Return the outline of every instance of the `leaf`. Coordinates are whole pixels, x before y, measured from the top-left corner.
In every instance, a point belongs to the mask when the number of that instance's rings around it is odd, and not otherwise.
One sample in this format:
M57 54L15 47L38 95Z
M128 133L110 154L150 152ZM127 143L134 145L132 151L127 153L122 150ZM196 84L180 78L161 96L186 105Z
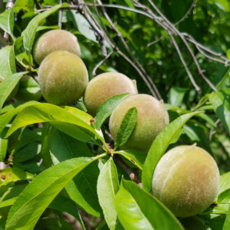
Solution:
M35 101L31 101L26 103L25 103L12 110L11 111L4 114L0 116L0 133L1 133L7 124L11 121L13 117L22 111L25 107L35 104L39 103Z
M188 89L177 87L173 87L170 89L169 96L169 102L170 104L175 106L179 106L183 100L184 97L186 92L187 92Z
M44 19L55 12L59 9L63 7L68 7L69 5L65 3L61 5L57 5L44 12L39 14L30 21L27 27L23 32L22 34L24 37L23 41L24 47L28 54L28 57L31 52L32 46L34 41L37 28L43 19ZM31 62L30 64L32 64Z
M117 134L115 142L115 148L113 149L116 149L121 146L124 145L132 133L132 132L134 129L135 128L138 116L138 113L136 107L129 109L125 115L119 128Z
M143 170L144 163L146 159L147 155L145 153L135 150L122 150L114 152L114 154L119 154L123 156L127 159L132 163L138 167L139 169Z
M82 225L83 229L85 229L85 227L78 210L75 204L70 200L60 194L58 194L56 198L53 200L49 206L49 208L54 209L68 213L76 218L81 225Z
M119 219L126 230L138 230L142 229L149 230L182 230L184 229L174 215L161 203L154 197L142 189L137 185L133 182L127 181L123 179L120 189L115 198L115 205L118 215Z
M0 162L3 162L6 156L7 152L8 140L0 137Z
M223 192L229 189L230 189L230 172L229 172L227 173L226 173L222 175L221 174L220 181L220 186L218 196Z
M73 107L68 106L64 106L62 107L70 113L74 115L89 125L91 124L91 120L94 118L92 116L81 110Z
M8 184L10 182L16 182L16 181L32 179L34 178L34 175L33 175L29 173L25 172L19 168L15 166L12 168L5 168L1 170L0 171L0 186L2 186Z
M223 229L221 230L229 230L230 228L230 209L229 207L228 212L226 216L226 219L224 223Z
M118 175L117 172L116 167L114 163L112 158L110 158L103 167L99 174L97 186L97 191L100 205L102 207L105 219L108 225L111 230L120 229L122 229L122 227L118 221L117 217L117 213L115 207L114 200L115 196L119 189Z
M6 32L12 36L13 36L14 20L14 15L13 8L8 10L7 10L4 12L0 14L0 28L1 28Z
M61 219L50 219L46 218L48 219L40 219L34 229L35 230L74 230L73 226L68 222L65 221Z
M215 0L216 5L222 4L220 5L222 5L221 9L223 6L223 9L227 12L229 12L230 8L229 6L229 2L226 0Z
M214 107L216 114L221 121L228 133L230 134L230 94L229 89L222 89L222 90L212 93L209 98L210 101Z
M52 167L46 170L37 176L26 188L20 195L12 207L8 216L6 227L6 230L12 230L19 229L28 230L33 229L35 225L39 218L52 201L57 195L70 181L75 176L84 168L92 162L106 155L104 154L93 158L76 158L68 160Z
M5 79L0 83L0 112L3 105L6 100L17 84L19 80L23 75L27 73L28 72L23 72L19 73L16 73Z
M73 22L74 26L78 28L78 29L82 34L83 35L87 38L94 42L98 43L98 42L94 33L90 26L90 25L83 15L82 15L75 10L69 10L67 13L67 17Z
M87 124L77 117L73 115L67 111L57 106L46 103L38 104L26 107L15 119L12 125L7 134L8 136L19 128L32 124L37 123L44 122L48 122L62 131L68 134L81 141L94 143L98 145L99 143L95 141L95 136L103 142L104 141L100 136L91 126Z
M96 163L94 162L84 169L70 182L66 188L67 192L74 202L75 202L83 209L88 213L95 216L101 216L102 211L99 204L97 196L96 188L97 180L99 174L99 170ZM50 152L53 163L56 164L65 160L70 159L77 157L91 157L92 154L86 144L82 142L78 141L54 128L51 129L50 136Z
M181 116L175 120L163 129L163 130L156 138L152 144L152 145L148 153L144 166L142 176L142 180L143 188L148 191L150 192L151 190L152 180L152 176L156 167L156 166L160 159L163 155L170 144L171 144L178 132L181 132L181 129L186 122L193 116L202 112L193 112L195 113L186 114Z
M96 229L97 230L109 230L109 229L104 219L98 226ZM0 230L1 230L1 229L0 228Z
M105 121L112 113L115 108L124 100L128 97L128 94L123 94L119 95L116 95L111 97L104 102L99 108L95 117L95 122L94 124L95 128L99 130L100 129L102 125Z
M41 150L41 144L37 142L33 142L29 144L18 151L16 153L14 157L14 162L16 163L20 162L24 162L33 158L39 154Z
M0 77L2 80L9 77L13 74L16 73L15 61L14 52L13 46L6 46L0 50Z

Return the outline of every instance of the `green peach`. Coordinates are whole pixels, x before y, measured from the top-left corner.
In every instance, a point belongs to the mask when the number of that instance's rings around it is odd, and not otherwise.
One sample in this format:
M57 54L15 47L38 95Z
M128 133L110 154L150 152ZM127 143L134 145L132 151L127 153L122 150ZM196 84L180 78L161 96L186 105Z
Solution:
M83 94L87 85L88 81L88 72L84 63L79 57L71 53L64 51L56 51L47 56L43 61L40 67L38 76L42 94L47 101L47 102L58 105L71 105L79 99Z
M67 51L76 55L80 57L81 53L79 44L77 39L74 35L67 31L63 30L51 30L40 37L35 44L34 49L34 58L36 62L40 65L41 63L44 59L46 57L51 53L55 51Z
M165 154L158 163L153 176L152 187L153 195L159 199L164 204L178 217L189 217L200 213L210 206L218 193L219 185L219 171L216 163L210 154L203 149L194 145L192 146L179 146L172 149Z
M31 77L26 75L21 78L19 82L19 89L15 97L15 99L19 100L20 101L32 101L30 100L38 101L42 96L39 84Z
M86 107L88 111L92 116L96 115L97 111L103 102L104 102L112 96L121 94L128 93L131 95L137 94L137 92L136 81L134 80L129 79L128 77L123 74L114 72L109 72L111 73L104 73L97 76L91 80L87 86L84 97L84 102Z
M122 102L117 107L113 112L110 118L109 125L110 132L114 139L115 139L119 128L124 117L127 111L131 108L136 107L138 112L138 116L136 125L131 135L125 145L120 148L123 149L133 149L142 151L147 153L150 148L152 143L156 137L169 123L169 116L167 111L164 106L163 101L159 101L153 97L149 95L143 94L135 95L129 97Z

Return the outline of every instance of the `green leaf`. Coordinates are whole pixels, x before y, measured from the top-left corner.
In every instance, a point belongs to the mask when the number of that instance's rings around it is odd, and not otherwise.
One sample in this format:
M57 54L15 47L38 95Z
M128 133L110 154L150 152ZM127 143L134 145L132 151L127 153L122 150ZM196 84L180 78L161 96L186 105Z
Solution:
M83 209L88 213L95 216L101 216L102 211L99 204L97 196L96 188L97 180L99 173L98 165L94 162L84 169L70 182L66 188L67 192L74 202L75 202ZM51 129L50 136L50 152L53 163L56 164L65 160L74 158L75 157L91 157L92 154L86 144L82 142L78 141L54 128Z
M42 122L48 122L62 131L75 138L81 141L94 143L98 145L99 143L95 141L95 136L103 142L105 142L98 133L89 125L74 115L63 109L57 106L46 103L38 104L26 107L15 119L12 125L7 134L8 136L19 128L29 125Z
M7 152L8 140L0 137L0 162L3 162L6 156Z
M46 170L37 176L26 188L20 195L12 207L8 216L6 227L6 230L12 230L19 229L28 230L33 229L36 223L44 211L61 190L69 183L72 178L78 174L81 170L94 161L106 155L104 154L93 158L76 158L68 160L52 167ZM32 216L34 218L29 218Z
M28 72L23 72L19 73L16 73L5 79L0 83L0 112L3 105L6 100L17 84L19 80L23 75L27 73Z
M35 230L74 230L73 226L68 222L65 221L61 219L50 219L46 218L48 219L40 219L34 229Z
M115 196L119 189L119 185L118 178L117 170L112 158L110 158L103 167L100 172L97 185L97 191L99 199L99 202L103 210L104 216L106 221L108 225L111 230L119 229L123 229L119 222L117 218L117 213L115 207L114 200Z
M90 125L93 118L92 116L85 112L81 110L74 107L66 106L64 106L62 107L70 113L74 115L89 125Z
M151 191L152 181L152 177L157 164L165 152L168 147L172 142L179 132L181 132L181 129L186 122L193 116L202 112L193 112L195 113L186 114L181 116L175 120L167 126L163 130L156 138L152 144L152 145L148 153L144 166L143 170L142 177L143 188L148 191L150 192Z
M93 30L92 30L90 25L84 16L79 13L75 10L70 10L67 12L67 16L73 23L73 24L81 33L83 35L90 40L95 42L98 43L98 42L95 35Z
M229 12L230 9L228 0L215 0L215 3L218 5L217 3L221 4L226 12Z
M228 212L226 216L226 219L224 223L223 229L221 230L229 230L230 228L230 209L229 207Z
M128 97L128 94L123 94L119 95L113 96L106 100L99 108L95 117L95 122L94 124L95 128L99 130L100 129L102 125L105 121L112 113L115 108L124 100Z
M51 203L49 206L49 208L58 210L64 212L68 213L76 218L81 225L82 225L83 229L85 229L85 227L81 217L77 208L75 204L70 200L60 194L59 193Z
M132 132L134 129L135 128L138 116L138 113L136 107L129 109L125 115L119 128L117 134L115 142L115 148L113 149L116 149L125 144L128 139L132 133Z
M7 10L4 12L0 14L0 28L2 28L2 29L13 37L14 20L14 15L13 8L8 10Z
M221 121L228 133L230 134L230 93L229 89L222 89L222 90L215 92L214 93L210 95L209 99L212 104L214 107L216 114Z
M135 150L122 150L114 152L114 154L119 154L123 156L127 159L132 163L138 167L139 169L143 170L144 163L146 159L147 155L145 153Z
M223 192L229 189L230 189L230 172L226 173L222 175L221 174L220 181L220 186L218 195L219 195Z
M184 229L174 215L161 203L154 197L142 189L137 185L133 182L127 181L123 179L122 181L122 185L120 189L115 198L115 205L118 215L119 219L126 230L138 230L142 229L149 230L182 230Z
M6 46L0 50L0 78L3 79L10 77L12 74L16 73L15 61L14 52L13 46Z
M32 46L34 41L37 28L43 19L44 19L55 12L59 9L63 7L68 7L69 5L65 3L61 5L57 5L44 12L39 14L31 20L27 27L23 32L22 34L24 37L23 41L24 47L28 54L28 57L31 52ZM31 62L30 64L32 64Z
M109 230L109 229L104 219L98 226L96 229L97 230ZM1 230L1 229L0 228L0 230Z
M19 168L15 166L12 168L5 168L0 171L0 186L6 185L7 184L11 182L16 182L16 181L32 179L35 177L32 174L25 172Z
M183 100L184 97L186 92L187 92L188 89L177 87L173 87L170 89L169 96L169 102L170 104L175 106L179 106Z
M26 103L25 103L10 111L0 116L0 133L1 133L7 124L11 121L13 117L22 111L25 107L35 104L39 103L35 101L31 101Z
M14 156L14 162L16 163L20 162L24 162L33 158L39 154L41 150L41 144L37 142L32 142L34 143L31 143L24 147L18 151L16 153Z

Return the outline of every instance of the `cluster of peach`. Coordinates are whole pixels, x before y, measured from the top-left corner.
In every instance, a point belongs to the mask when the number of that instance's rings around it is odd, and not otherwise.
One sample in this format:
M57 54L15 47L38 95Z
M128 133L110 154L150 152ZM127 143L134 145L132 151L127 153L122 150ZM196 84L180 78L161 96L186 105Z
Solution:
M110 132L115 140L119 128L125 115L130 108L136 107L138 112L137 122L133 132L128 140L120 149L134 149L147 153L156 137L169 123L169 116L167 110L165 109L163 101L159 101L153 97L145 94L138 94L135 81L120 73L104 73L97 76L88 83L88 74L86 66L80 57L81 53L77 38L69 32L62 30L54 30L46 33L38 39L34 49L34 59L40 65L39 72L39 82L43 96L50 103L58 105L70 105L77 101L80 97L84 96L84 103L90 115L95 116L100 106L108 99L112 96L127 93L129 93L129 97L119 104L110 117L109 126ZM194 145L192 146L180 146L172 149L161 158L154 173L152 184L153 195L163 202L177 217L185 217L195 215L206 209L212 202L218 192L219 180L219 173L218 168L213 158L204 150Z

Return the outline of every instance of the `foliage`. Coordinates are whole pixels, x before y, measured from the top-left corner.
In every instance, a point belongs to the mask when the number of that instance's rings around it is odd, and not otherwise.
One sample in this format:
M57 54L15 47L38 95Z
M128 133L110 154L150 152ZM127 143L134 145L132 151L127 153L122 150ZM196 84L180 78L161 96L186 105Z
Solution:
M111 7L101 8L99 0L95 6L89 1L83 1L84 11L73 1L74 7L70 8L70 2L59 5L59 0L16 0L13 8L5 10L7 0L0 8L0 77L3 81L0 85L0 175L0 229L74 229L63 217L63 213L69 213L79 222L83 229L89 229L81 214L81 210L102 220L97 229L115 229L182 230L184 220L177 218L159 201L151 195L152 176L158 162L165 152L178 145L190 145L195 143L210 153L217 162L221 176L219 193L211 206L194 218L211 230L228 230L230 225L230 176L229 169L230 143L229 139L230 127L229 63L225 55L229 56L229 32L230 10L228 0L212 0L198 1L195 5L192 0L155 1L157 7L189 42L190 34L198 44L188 43L197 61L216 91L202 77L196 63L181 37L168 34L167 30L149 16L151 12L140 6L140 2L154 12L150 1L112 0L102 1ZM28 75L37 80L39 67L33 59L32 50L37 39L48 30L59 29L61 25L66 30L77 36L81 49L81 57L87 67L90 79L101 72L120 72L137 81L138 93L153 94L147 83L149 79L156 85L157 97L163 99L170 117L170 123L154 140L148 154L133 150L120 150L119 147L125 144L135 127L138 115L136 108L131 108L126 114L119 129L115 144L111 137L108 127L108 119L117 105L127 98L127 94L113 96L101 105L95 118L88 114L82 98L72 106L58 106L47 103L44 98L34 101L25 102L14 99L7 101L8 97L23 76ZM182 62L183 58L200 90L196 91ZM180 50L182 59L178 54L173 37ZM107 34L101 41L99 31ZM3 35L8 35L9 39L4 40ZM30 91L31 86L22 85ZM95 18L94 25L90 19Z

